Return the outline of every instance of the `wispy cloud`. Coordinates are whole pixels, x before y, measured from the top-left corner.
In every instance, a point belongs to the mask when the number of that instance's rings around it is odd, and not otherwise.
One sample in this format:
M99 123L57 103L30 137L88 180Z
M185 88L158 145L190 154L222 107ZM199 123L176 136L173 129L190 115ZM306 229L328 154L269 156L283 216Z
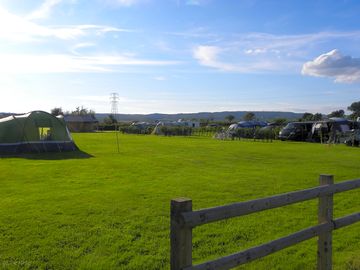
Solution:
M0 73L6 74L9 73L54 73L89 72L116 72L120 67L129 66L162 66L179 64L179 62L173 61L160 61L156 60L142 59L120 55L81 56L76 56L63 54L43 55L11 55L7 54L5 55L0 55Z
M194 27L196 28L192 28L185 31L179 32L164 32L164 34L178 36L189 39L192 38L205 38L218 39L219 35L215 33L209 32L210 31L206 28L202 27Z
M232 41L228 42L227 46L244 48L244 50L252 50L253 52L257 50L263 52L295 52L300 49L305 49L307 52L311 47L312 49L318 45L323 45L329 42L340 40L360 40L360 31L339 32L333 31L335 32L322 32L306 34L290 35L277 35L266 33L257 33L239 34L235 35Z
M108 5L115 6L125 7L129 7L140 4L141 3L148 0L105 0L105 1Z
M31 21L27 18L16 15L8 11L0 6L0 41L8 41L13 42L18 46L23 42L49 42L63 40L62 47L58 46L55 53L48 54L12 52L0 54L0 73L53 73L76 72L116 72L123 71L125 66L162 66L179 64L179 62L138 57L136 53L125 53L113 51L112 53L100 53L101 49L98 41L100 37L110 32L128 32L132 30L122 29L113 26L88 24L76 25L47 26ZM45 1L43 5L48 7L47 11L56 4L61 1ZM96 53L93 48L97 46Z
M138 3L140 1L138 0L116 0L116 2L120 5L126 6L130 6Z
M206 4L210 1L208 0L186 0L186 5L199 6L201 6Z
M228 72L249 73L253 73L269 71L274 71L279 69L278 65L277 65L272 62L265 59L254 61L249 61L245 59L237 59L237 61L227 62L223 60L220 60L220 55L227 53L226 49L214 46L198 46L193 49L193 56L201 65L217 69L218 70Z
M78 55L79 53L79 51L83 50L81 49L91 48L96 46L96 44L91 42L82 42L84 43L79 43L73 46L70 51L75 55Z
M49 16L51 12L54 7L62 2L62 0L45 0L39 8L35 10L30 14L26 17L26 18L30 20L37 19L41 19L49 17Z
M87 102L94 102L110 104L111 101L110 96L110 92L109 95L91 95L73 96L69 97L76 100L79 100ZM118 97L118 101L122 101L126 100L126 99L122 97Z
M252 55L256 55L263 54L269 52L264 48L256 48L254 49L250 49L244 50L245 54Z
M321 77L328 77L335 78L335 82L351 83L360 81L360 58L354 58L350 56L345 56L341 54L339 50L336 49L324 54L319 56L313 60L305 63L302 69L302 74L307 75Z
M193 50L193 56L198 62L201 65L227 72L252 73L263 72L274 72L299 73L303 64L315 51L320 50L325 46L338 42L351 41L360 41L360 31L351 31L349 32L323 32L310 34L294 35L276 35L264 33L255 33L239 34L228 36L225 35L217 41L209 43L204 42L196 46Z
M21 42L38 41L36 40L47 38L53 38L65 40L70 40L92 34L97 35L109 32L121 32L132 31L104 25L76 25L54 26L44 26L33 22L27 19L11 13L0 6L0 39Z
M153 78L155 79L154 80L160 81L164 81L168 79L164 76L157 76Z

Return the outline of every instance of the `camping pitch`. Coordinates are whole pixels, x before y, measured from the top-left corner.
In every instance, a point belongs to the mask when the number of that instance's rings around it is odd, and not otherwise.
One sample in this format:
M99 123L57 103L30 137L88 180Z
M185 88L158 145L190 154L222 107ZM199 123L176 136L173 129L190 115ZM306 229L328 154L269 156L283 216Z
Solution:
M34 111L23 115L15 115L0 119L0 154L12 154L34 152L52 152L73 151L78 149L73 141L64 121L62 117L56 117L48 113L41 111Z

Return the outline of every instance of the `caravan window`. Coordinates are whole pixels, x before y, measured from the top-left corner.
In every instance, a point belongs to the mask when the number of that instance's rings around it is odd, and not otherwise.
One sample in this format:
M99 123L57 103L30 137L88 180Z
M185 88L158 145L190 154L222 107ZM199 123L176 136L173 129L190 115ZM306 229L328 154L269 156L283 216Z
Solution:
M349 125L345 124L341 124L340 127L341 132L346 132L350 130L349 127Z
M296 127L294 123L288 123L285 127L285 129L294 129Z

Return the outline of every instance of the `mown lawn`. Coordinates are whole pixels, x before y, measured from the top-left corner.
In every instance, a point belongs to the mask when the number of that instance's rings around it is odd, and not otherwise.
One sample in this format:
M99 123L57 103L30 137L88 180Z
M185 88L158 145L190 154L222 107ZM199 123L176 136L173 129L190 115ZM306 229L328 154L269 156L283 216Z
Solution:
M78 146L91 157L77 153L30 155L19 158L0 158L0 269L169 269L169 211L170 199L177 197L188 197L193 199L193 208L197 209L257 198L317 186L319 173L334 174L336 182L360 177L360 149L346 147L341 145L329 146L317 144L278 142L271 143L247 141L220 141L202 137L168 137L120 135L120 153L117 153L115 134L111 133L73 134ZM283 236L317 223L317 200L307 202L194 228L194 263L226 255ZM313 239L239 268L240 269L316 269L316 240ZM333 232L334 269L360 269L360 223ZM335 195L335 218L360 211L360 190Z

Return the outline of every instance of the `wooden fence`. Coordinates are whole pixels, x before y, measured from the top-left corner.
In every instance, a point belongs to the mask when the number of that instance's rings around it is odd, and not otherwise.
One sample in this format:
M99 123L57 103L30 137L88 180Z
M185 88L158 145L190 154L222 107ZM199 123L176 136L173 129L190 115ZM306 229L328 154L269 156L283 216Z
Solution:
M171 252L170 256L171 266L171 270L207 270L230 269L239 265L244 264L314 237L318 237L318 247L317 270L328 270L332 269L332 231L352 224L356 222L360 221L360 212L333 220L333 194L346 191L352 190L360 187L360 179L346 181L334 184L333 175L320 175L319 181L320 185L314 188L287 193L266 198L259 199L206 209L192 211L192 200L185 198L179 198L171 201ZM287 236L250 249L217 259L196 265L192 265L192 230L194 227L221 220L245 215L265 210L292 204L316 198L319 198L318 213L318 225L310 227Z

